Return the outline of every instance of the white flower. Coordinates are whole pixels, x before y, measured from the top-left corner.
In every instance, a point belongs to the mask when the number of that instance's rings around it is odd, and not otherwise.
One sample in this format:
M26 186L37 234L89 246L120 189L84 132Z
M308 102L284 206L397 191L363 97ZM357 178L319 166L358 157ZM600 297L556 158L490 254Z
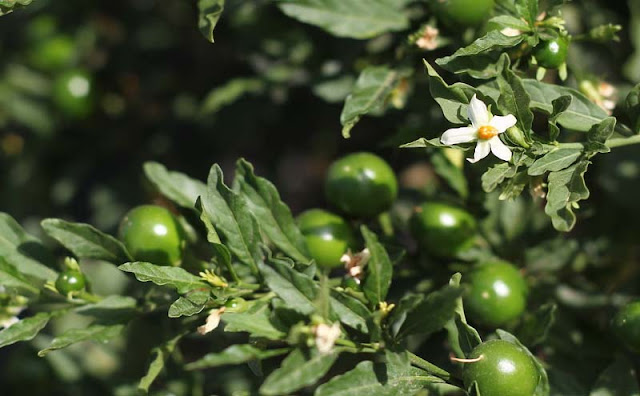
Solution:
M471 122L471 126L465 127L448 129L441 137L441 142L446 145L452 145L477 141L473 159L467 159L469 162L474 163L485 157L491 152L499 158L505 161L510 161L512 154L511 150L499 139L499 134L503 133L509 128L515 125L517 121L514 115L500 116L491 116L488 111L487 106L474 95L470 102L468 109L468 117Z
M339 337L341 333L340 327L338 323L334 323L333 325L321 324L316 325L313 330L315 337L315 343L318 350L321 354L325 354L330 353L334 346L335 342Z

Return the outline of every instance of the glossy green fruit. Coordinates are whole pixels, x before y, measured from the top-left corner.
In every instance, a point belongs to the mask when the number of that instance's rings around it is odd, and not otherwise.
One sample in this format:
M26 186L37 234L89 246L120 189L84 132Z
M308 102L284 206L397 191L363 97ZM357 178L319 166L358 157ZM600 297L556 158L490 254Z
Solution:
M561 36L552 40L542 40L534 49L534 56L538 64L543 67L549 69L559 68L566 60L568 51L569 41L567 37Z
M456 27L473 27L478 25L487 20L494 6L494 0L434 0L435 10L440 19L448 25Z
M435 202L428 202L416 207L410 221L410 225L412 233L422 247L435 256L444 257L453 257L459 252L467 248L472 244L476 231L476 222L473 216L465 210L445 203Z
M537 386L539 379L538 371L532 358L522 347L503 340L491 340L476 346L468 357L469 359L482 358L475 362L464 363L463 374L464 386L468 389L475 380L478 385L481 396L532 396Z
M61 294L66 295L71 292L80 291L84 289L86 285L86 281L85 277L81 272L74 270L67 270L61 273L60 273L55 282L55 287Z
M392 169L386 161L374 154L363 152L350 154L334 162L329 169L325 185L325 193L329 202L346 214L359 217L373 217L390 208L398 193L398 185L396 177Z
M617 336L627 347L635 352L640 353L640 301L636 301L628 304L621 308L612 320L611 326L613 331Z
M92 78L87 72L80 70L72 70L64 73L57 77L54 82L53 91L53 99L56 106L66 115L73 118L83 118L88 116L91 112L93 108L93 98L94 90Z
M465 310L471 322L494 328L501 326L519 317L525 310L527 301L528 289L525 281L517 268L509 263L498 261L493 261L480 264L471 271L467 276L463 276L463 282L469 285L468 293L464 299Z
M225 307L228 312L241 312L245 311L248 305L246 300L240 297L236 297L229 300L225 303Z
M62 68L70 66L73 62L75 58L75 43L71 37L64 35L59 35L39 41L32 50L29 55L29 59L33 65L41 69L49 71L58 70Z
M182 256L182 247L184 239L182 230L176 219L170 211L162 207L153 205L141 205L128 212L120 223L119 236L130 254L138 261L144 261L159 265L169 265L176 266L181 264Z
M298 222L311 256L316 262L318 266L328 268L336 267L341 265L340 259L345 252L349 249L353 249L356 245L354 236L350 226L343 218L327 211L319 209L311 209L301 214L298 218Z

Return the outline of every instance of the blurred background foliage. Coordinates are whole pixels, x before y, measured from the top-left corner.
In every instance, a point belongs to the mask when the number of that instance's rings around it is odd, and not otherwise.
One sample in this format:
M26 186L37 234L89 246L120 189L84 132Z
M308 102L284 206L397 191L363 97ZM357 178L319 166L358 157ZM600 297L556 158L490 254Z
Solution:
M448 127L429 94L420 59L446 55L462 44L459 38L430 53L408 45L401 61L414 74L397 92L385 117L365 117L354 129L351 140L342 139L339 119L343 103L358 75L366 66L398 60L398 45L408 40L405 35L388 34L369 40L336 38L319 29L288 18L269 0L238 0L229 2L215 32L215 44L206 41L197 28L197 9L194 1L142 0L103 2L39 0L0 19L0 211L10 213L32 233L39 234L39 220L49 216L90 223L112 234L122 214L134 205L160 199L142 177L142 162L153 160L202 180L214 161L230 171L238 157L245 157L255 165L258 173L272 180L295 214L308 207L323 206L322 185L326 168L337 155L358 150L378 151L399 171L401 184L430 196L455 196L454 190L440 179L442 158L436 153L395 148L418 137L437 137ZM593 195L585 204L571 242L554 236L544 215L528 197L505 203L478 193L479 172L468 168L477 215L483 216L487 238L503 257L527 262L527 267L540 270L539 283L550 282L548 272L585 271L575 282L589 289L589 278L608 283L607 291L638 288L631 280L640 255L636 231L640 217L640 147L627 147L599 157L587 177ZM129 340L103 345L85 344L39 358L35 351L50 341L41 335L31 344L16 345L0 352L0 394L16 394L27 385L32 394L109 394L114 377L121 385L117 394L130 394L149 362L132 359L146 356L161 332L153 328L154 318L144 318L131 325ZM621 40L612 44L578 43L570 48L570 84L578 87L585 80L614 84L619 101L630 87L640 82L640 3L636 1L583 0L571 2L564 10L568 31L577 35L604 23L622 24ZM596 333L575 335L576 345L563 348L573 353L578 348L593 361L576 378L555 370L551 380L581 390L580 380L590 384L606 362L608 345L585 348L588 339L598 337ZM112 267L98 263L86 266L89 276L108 280L96 294L118 293L127 286L124 275ZM249 368L233 368L216 377L223 381L212 388L224 395L246 388ZM185 394L188 389L201 389L205 379L199 372L179 381L162 384L169 394ZM407 2L417 22L430 18L424 1ZM409 194L398 201L394 214L401 218L414 202ZM568 288L565 303L588 306L583 299L599 297L575 294ZM555 331L561 333L583 319L567 314ZM232 334L208 339L205 348L221 347ZM88 95L79 101L64 91L64 87ZM549 259L548 251L557 252L556 261ZM539 261L535 249L522 250L538 243ZM55 333L69 323L57 322Z

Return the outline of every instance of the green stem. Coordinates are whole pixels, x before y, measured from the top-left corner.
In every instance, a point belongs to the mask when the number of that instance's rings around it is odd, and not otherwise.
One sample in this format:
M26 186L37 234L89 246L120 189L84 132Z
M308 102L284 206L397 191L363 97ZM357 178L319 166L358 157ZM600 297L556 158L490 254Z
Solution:
M320 268L318 274L320 282L320 288L317 299L318 310L320 314L325 321L329 321L330 312L329 303L330 294L329 283L329 269L324 268Z
M635 135L630 137L616 138L610 139L605 142L605 145L610 148L620 147L630 145L636 144L640 144L640 135ZM556 145L552 145L552 147L564 148L579 149L583 148L585 145L585 143L577 142L579 143L560 143Z
M102 300L103 298L101 297L85 291L81 291L83 292L78 293L77 298L81 299L87 302L94 303L96 303Z
M451 374L445 370L429 362L410 352L409 353L410 362L414 365L428 372L433 375L445 380L446 381L450 381L452 378Z

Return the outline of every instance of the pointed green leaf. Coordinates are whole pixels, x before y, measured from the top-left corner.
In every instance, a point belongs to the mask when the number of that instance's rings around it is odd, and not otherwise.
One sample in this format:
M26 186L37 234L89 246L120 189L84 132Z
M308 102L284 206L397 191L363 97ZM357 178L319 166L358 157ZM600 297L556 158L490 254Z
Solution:
M0 212L0 256L13 266L21 273L43 280L53 280L57 275L55 271L49 268L55 264L55 259L48 251L41 241L25 232L19 224L8 214Z
M198 22L198 26L202 34L209 42L214 43L214 37L213 33L224 9L225 0L198 0L198 9L199 13Z
M228 249L242 262L248 265L254 273L258 273L258 262L262 261L262 252L260 248L261 238L257 222L251 213L245 199L224 185L222 169L216 164L211 168L207 185L207 192L202 198L203 209L209 220Z
M220 353L209 353L200 359L185 365L185 370L197 370L229 365L235 365L249 362L253 360L261 360L287 353L291 349L284 348L269 350L263 350L249 344L236 344L228 347Z
M278 395L287 395L302 388L313 384L326 374L338 357L338 352L335 350L326 354L321 354L316 350L304 351L301 349L296 349L285 358L280 367L270 374L260 388L260 393L267 396Z
M208 289L208 285L204 282L202 278L196 276L179 267L158 266L154 264L143 262L130 262L119 266L118 268L123 271L133 273L138 280L142 282L152 282L157 285L162 286L167 286L175 288L179 293L183 294L195 289L203 288Z
M387 99L401 76L401 73L386 66L370 66L363 70L357 80L352 92L347 97L340 118L341 123L343 127L342 133L345 138L349 138L351 130L362 116L370 113L383 111L386 105Z
M412 395L427 385L437 383L443 383L444 381L410 365L406 355L390 352L386 353L386 363L375 363L371 361L360 362L355 368L342 375L334 377L328 382L320 386L315 392L315 396L389 396Z
M418 333L427 336L442 329L448 321L452 319L458 307L458 298L462 296L463 292L462 288L455 286L446 286L441 289L430 293L408 313L398 333L399 338L412 334Z
M164 165L154 162L146 162L143 167L147 179L153 183L160 193L181 207L189 209L193 209L197 198L205 194L206 189L206 185L198 180L193 179L179 172L169 171Z
M530 140L530 132L533 121L533 114L529 107L531 100L529 95L525 89L522 80L511 70L509 56L504 53L500 58L499 64L500 72L497 79L498 86L500 90L500 95L498 104L504 115L511 114L515 116L517 120L516 124L523 132L527 140Z
M557 148L559 149L554 149L536 160L528 170L528 175L535 176L542 175L547 172L559 171L568 167L574 163L582 154L582 149L576 148Z
M168 315L171 318L175 318L183 316L192 316L203 311L210 299L210 291L206 291L196 290L178 298L169 308Z
M386 32L403 30L409 26L408 18L400 9L397 2L393 0L380 0L365 2L358 0L278 0L277 4L285 14L300 21L317 26L336 36L363 39L371 38Z
M13 344L20 341L27 341L33 339L47 324L49 320L54 314L50 312L41 312L33 316L19 320L19 321L11 326L0 331L0 348Z
M174 337L163 344L155 348L150 353L155 356L150 364L146 374L139 380L138 389L144 392L148 392L150 387L163 369L168 358L172 354L181 338L186 334L182 333Z
M330 304L333 312L339 321L346 325L363 333L368 334L366 319L370 317L371 311L361 302L359 300L344 293L339 292L335 290L330 290Z
M391 261L387 252L383 246L378 241L376 234L370 231L367 227L363 225L361 230L366 246L369 251L371 256L366 268L366 274L363 284L363 291L372 306L377 306L379 302L385 301L391 282L393 269Z
M225 332L247 332L256 337L262 337L274 340L280 340L287 335L276 328L270 320L271 310L267 302L261 301L260 302L252 303L246 311L235 313L224 313L221 318L226 325L224 329Z
M262 231L282 251L297 262L306 262L310 261L304 238L298 227L288 206L282 201L276 188L271 182L254 174L253 166L244 159L237 161L236 180L240 193L245 197L251 211L260 225Z
M92 324L85 328L77 328L68 330L62 334L54 338L49 347L39 351L38 356L42 357L51 352L52 351L62 349L79 342L88 341L93 341L105 343L121 333L125 326L124 324L111 324L107 325L99 324Z
M591 101L584 95L576 90L558 85L549 84L532 79L523 79L523 84L531 99L530 105L531 109L541 111L547 114L553 114L553 101L562 96L570 96L572 99L568 108L558 116L557 122L566 128L572 130L585 132L590 130L592 126L599 123L609 116L603 109Z
M68 222L60 219L44 219L41 224L46 233L59 242L66 248L79 258L101 260L108 261L114 263L122 263L131 260L130 256L122 243L113 237L98 230L89 224Z
M311 314L316 310L314 302L318 292L318 285L313 279L304 274L297 271L286 261L273 258L269 258L266 264L259 264L260 270L269 289L276 293L290 308L303 314Z
M521 321L517 332L519 340L524 344L531 347L544 342L550 329L555 322L556 313L557 309L557 305L553 303L549 303L541 306L534 311L525 315Z
M563 170L550 173L548 180L547 202L545 208L545 213L551 217L553 225L557 230L567 232L571 230L575 224L576 218L573 212L574 205L579 201L589 198L589 191L586 186L584 179L584 175L590 162L583 160Z

